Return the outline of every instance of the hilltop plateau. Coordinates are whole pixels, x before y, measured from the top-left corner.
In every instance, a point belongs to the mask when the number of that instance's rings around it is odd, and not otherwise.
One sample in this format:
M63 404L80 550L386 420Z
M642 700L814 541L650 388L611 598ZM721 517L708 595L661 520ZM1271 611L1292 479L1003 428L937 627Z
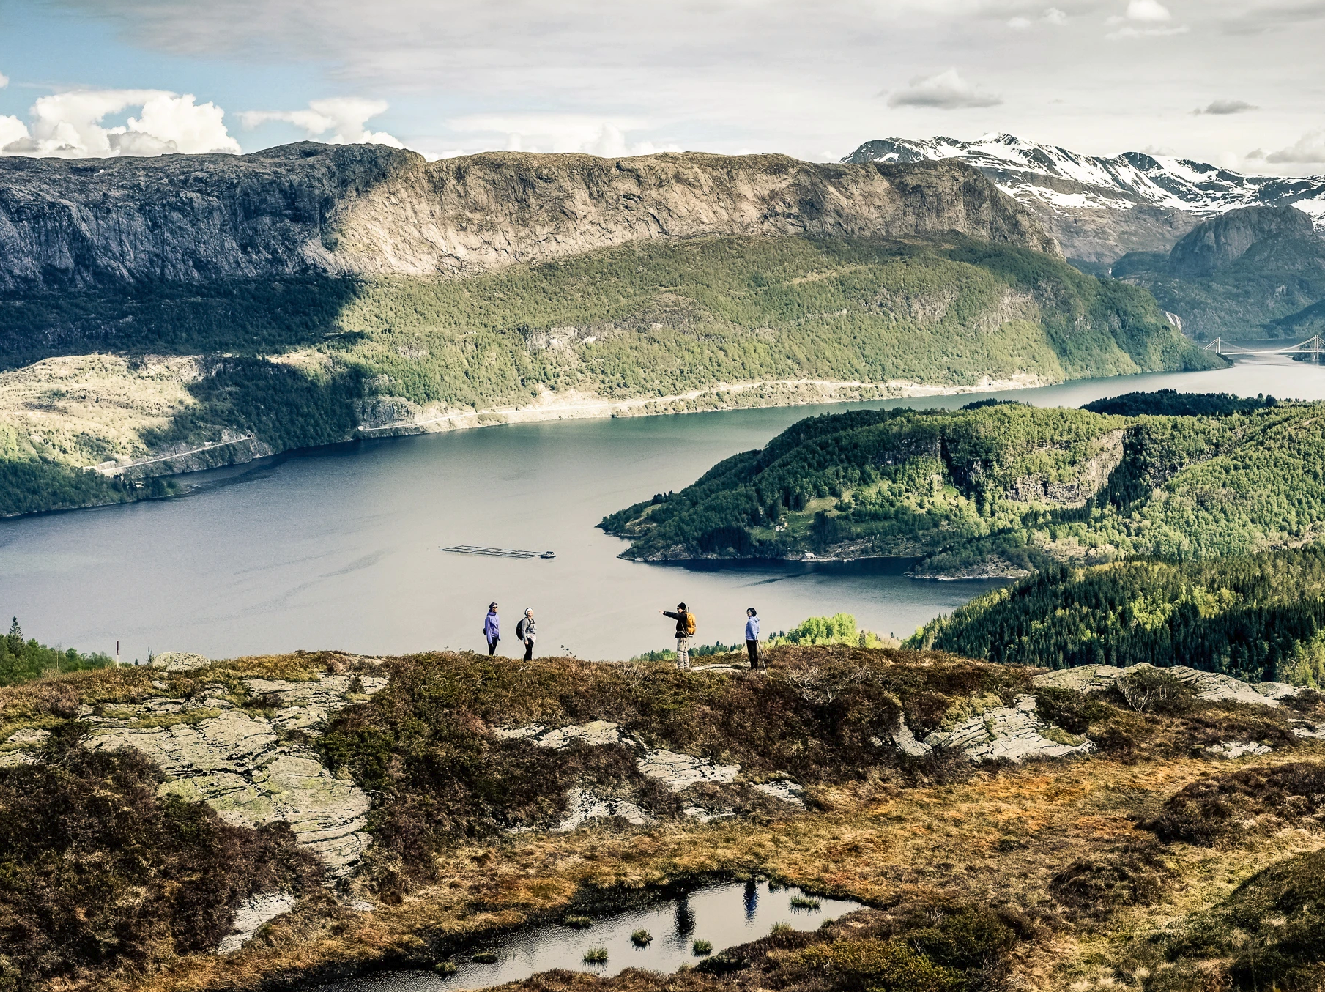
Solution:
M155 666L52 675L0 690L0 988L22 992L294 988L383 967L448 970L532 926L585 926L625 906L721 879L759 879L862 902L865 907L811 932L781 929L668 978L629 970L614 979L558 971L523 981L521 989L849 990L1160 990L1317 988L1321 980L1325 705L1314 691L1179 668L1047 670L976 662L939 652L826 646L771 648L768 671L748 672L725 657L686 673L662 663L589 664L560 657L527 663L462 654L376 658L317 652L213 662L193 655L162 655Z

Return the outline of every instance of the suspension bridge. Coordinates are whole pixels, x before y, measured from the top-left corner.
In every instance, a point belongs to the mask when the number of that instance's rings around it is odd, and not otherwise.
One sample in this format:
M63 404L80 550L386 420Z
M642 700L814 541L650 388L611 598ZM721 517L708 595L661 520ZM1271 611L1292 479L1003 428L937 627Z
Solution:
M1224 343L1221 336L1204 346L1203 350L1212 351L1220 355L1261 355L1284 354L1308 354L1318 361L1325 350L1325 343L1319 333L1302 342L1276 349L1264 349L1254 350Z

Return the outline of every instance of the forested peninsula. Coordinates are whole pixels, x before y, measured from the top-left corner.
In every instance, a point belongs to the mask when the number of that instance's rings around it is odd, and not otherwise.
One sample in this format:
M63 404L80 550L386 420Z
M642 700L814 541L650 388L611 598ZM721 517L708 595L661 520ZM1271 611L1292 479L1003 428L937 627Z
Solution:
M605 518L601 527L632 542L622 557L651 561L697 558L848 558L898 556L919 558L913 573L924 577L1013 576L1056 563L1088 564L1144 555L1179 561L1235 556L1312 543L1325 523L1325 405L1217 396L1185 396L1170 391L1104 400L1080 409L1040 409L1017 403L975 403L956 411L861 411L802 420L761 449L727 458L683 491L657 496Z
M301 144L244 156L167 156L90 164L10 159L0 165L0 516L171 494L177 474L342 440L538 419L641 414L908 395L912 392L1045 384L1072 378L1209 367L1223 360L1186 342L1144 289L1084 275L1066 264L1051 237L981 174L957 163L814 165L779 156L658 155L612 161L585 156L496 154L430 163L399 149Z

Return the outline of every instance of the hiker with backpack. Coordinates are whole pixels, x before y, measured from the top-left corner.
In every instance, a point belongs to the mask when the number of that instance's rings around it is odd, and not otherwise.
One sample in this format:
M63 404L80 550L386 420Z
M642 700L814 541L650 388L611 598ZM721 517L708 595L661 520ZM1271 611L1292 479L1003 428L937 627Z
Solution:
M747 609L746 614L745 635L746 645L752 670L760 668L759 649L759 638L760 622L756 609L752 607Z
M498 612L498 605L495 601L489 604L489 609L484 622L483 633L488 645L488 656L494 655L500 639L500 626Z
M523 643L525 650L523 660L527 661L532 660L536 636L536 627L533 615L532 609L527 608L522 619L516 625L516 638Z
M679 602L676 612L666 611L660 611L661 614L676 621L675 635L677 645L676 649L678 669L686 670L690 669L689 655L690 638L695 634L696 624L694 615L688 611L685 602Z

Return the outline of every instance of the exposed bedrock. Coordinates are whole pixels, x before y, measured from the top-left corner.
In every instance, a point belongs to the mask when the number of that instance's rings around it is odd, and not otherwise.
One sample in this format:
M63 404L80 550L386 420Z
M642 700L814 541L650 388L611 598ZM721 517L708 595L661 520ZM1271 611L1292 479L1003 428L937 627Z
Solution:
M583 155L489 153L428 163L416 153L373 145L331 146L305 142L242 156L192 155L77 161L0 158L0 290L95 284L181 282L302 275L468 275L519 262L545 261L632 241L709 235L914 236L953 233L1060 254L1057 244L1024 208L975 170L956 162L846 165L814 164L779 155L660 154L613 160Z

